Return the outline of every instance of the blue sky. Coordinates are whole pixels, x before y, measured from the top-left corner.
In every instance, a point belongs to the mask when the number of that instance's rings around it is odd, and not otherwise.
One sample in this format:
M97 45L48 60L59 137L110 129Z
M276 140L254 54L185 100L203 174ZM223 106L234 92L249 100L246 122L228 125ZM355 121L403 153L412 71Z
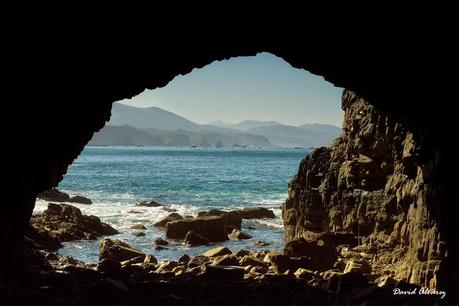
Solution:
M153 90L147 90L130 100L124 100L120 102L133 106L142 107L156 106L173 112L197 123L207 123L217 120L234 123L244 120L274 120L285 124L296 125L307 123L320 123L333 124L341 127L343 115L340 105L342 88L335 87L320 76L313 75L307 71L294 68L282 59L268 53L261 53L253 57L240 57L213 63L200 69L195 69L189 74L182 76L178 76L165 87Z

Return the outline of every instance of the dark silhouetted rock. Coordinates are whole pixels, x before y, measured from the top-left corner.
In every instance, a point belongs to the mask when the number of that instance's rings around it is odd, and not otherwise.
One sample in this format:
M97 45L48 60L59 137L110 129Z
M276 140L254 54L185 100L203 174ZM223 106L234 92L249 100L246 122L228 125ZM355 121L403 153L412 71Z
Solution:
M186 254L185 254L181 256L178 261L179 263L185 265L185 266L189 264L188 263L190 260L190 256Z
M77 195L78 196L69 197L71 198L66 201L69 202L81 204L85 204L88 205L92 204L92 200L88 198L83 196Z
M193 231L189 231L186 235L184 239L184 241L185 243L193 246L206 245L210 243L209 239Z
M216 266L208 265L210 266L206 266L203 275L203 277L210 279L223 281L227 281L242 280L244 276L245 271L242 267L234 266Z
M70 197L67 193L57 190L59 189L54 188L50 189L50 190L42 192L37 195L37 198L42 199L48 201L61 202L65 202L69 200L71 198Z
M315 241L310 242L302 238L298 238L300 239L290 241L286 244L284 249L284 253L290 257L301 257L305 256L309 258L315 270L321 271L325 271L331 269L337 260L338 256L337 252L332 248L323 245L321 246Z
M233 230L229 236L232 239L236 240L251 239L252 237L251 235L245 232L237 230L238 229L233 229Z
M162 206L162 205L154 201L143 201L137 204L136 205L136 206L147 207L157 207Z
M253 243L254 246L265 247L263 246L268 246L271 244L265 241L257 241Z
M131 234L137 237L140 237L145 236L145 233L143 232L134 232Z
M101 240L99 244L99 260L106 259L106 258L121 262L127 260L137 257L141 257L145 258L146 255L141 251L133 248L124 242L120 240L116 239L110 239L106 238Z
M155 239L154 243L155 245L159 245L164 246L169 244L168 241L165 240L160 237L159 237Z
M167 223L170 222L183 219L183 218L180 214L176 213L172 213L167 216L154 224L155 227L159 227L163 228L166 227Z

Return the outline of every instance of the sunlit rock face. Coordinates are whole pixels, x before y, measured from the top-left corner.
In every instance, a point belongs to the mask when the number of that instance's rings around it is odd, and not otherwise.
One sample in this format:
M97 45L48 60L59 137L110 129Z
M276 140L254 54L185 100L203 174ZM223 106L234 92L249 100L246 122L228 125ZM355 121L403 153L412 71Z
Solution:
M373 270L382 274L389 273L397 280L402 280L433 288L437 287L437 274L441 262L445 257L445 242L439 231L438 218L440 186L434 180L440 157L435 154L426 159L422 157L423 145L423 136L389 114L379 110L350 90L344 90L342 97L342 107L345 112L343 127L343 133L330 148L318 148L301 162L298 173L289 184L289 195L283 206L283 216L285 228L285 238L287 242L300 237L309 237L315 232L351 232L360 237L360 243L376 249L377 256L372 259Z

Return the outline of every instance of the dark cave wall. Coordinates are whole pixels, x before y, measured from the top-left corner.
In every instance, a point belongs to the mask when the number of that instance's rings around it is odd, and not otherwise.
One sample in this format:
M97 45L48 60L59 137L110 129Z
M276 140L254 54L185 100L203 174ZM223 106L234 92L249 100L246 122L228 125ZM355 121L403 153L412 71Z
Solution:
M445 164L454 160L447 150L449 144L440 137L435 137L449 127L447 123L450 115L439 107L423 108L421 103L438 95L433 86L436 82L434 74L427 77L421 73L416 60L410 60L409 54L418 52L418 45L412 42L398 44L396 49L392 48L388 38L376 37L372 42L361 45L351 43L367 36L344 36L328 44L313 36L308 36L306 42L300 30L291 39L263 36L243 42L244 33L240 37L219 41L210 36L198 42L190 42L182 36L175 36L176 44L160 38L155 48L141 47L128 40L122 41L91 43L80 40L70 42L43 38L39 43L39 48L29 45L16 55L19 59L9 75L10 89L13 99L5 111L6 116L13 119L15 123L6 126L4 140L8 148L4 162L3 175L7 182L3 185L2 210L0 217L0 249L10 249L0 255L7 259L0 261L7 263L9 258L17 258L21 256L22 233L27 226L37 193L58 184L69 165L78 155L95 132L109 120L111 105L114 101L132 97L147 88L152 89L164 86L177 75L189 73L193 68L201 67L215 60L227 59L234 56L246 56L265 51L281 57L294 66L320 75L337 86L349 88L383 111L392 114L393 119L402 121L408 129L415 128L423 138L424 150L419 158L432 159L439 151ZM441 166L432 179L443 185L440 209L439 230L447 244L452 247L457 241L457 231L452 230L458 210L449 204L457 198L445 177L452 171L450 167ZM447 270L455 265L456 259L443 263ZM455 252L448 252L448 258L456 257ZM445 276L444 281L450 285L451 279Z

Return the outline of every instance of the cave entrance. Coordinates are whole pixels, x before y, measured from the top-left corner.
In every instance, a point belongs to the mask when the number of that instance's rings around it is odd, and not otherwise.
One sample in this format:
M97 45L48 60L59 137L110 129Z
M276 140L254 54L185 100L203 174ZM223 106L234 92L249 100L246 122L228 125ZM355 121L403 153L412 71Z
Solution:
M261 53L254 57L241 57L214 63L183 76L178 76L164 88L145 91L132 99L119 101L113 104L111 120L100 132L96 133L81 155L71 166L58 188L72 195L80 195L91 199L92 205L70 202L85 214L97 216L121 232L115 237L144 252L153 254L159 259L176 259L184 253L191 255L202 253L222 243L234 251L243 248L253 250L260 249L283 250L283 225L280 206L287 196L287 183L297 172L299 163L314 147L327 146L339 135L343 115L339 105L341 90L320 78L303 70L293 68L283 60L269 53ZM242 218L242 231L250 235L251 239L232 239L224 242L192 247L183 244L183 239L168 239L164 229L154 224L171 214L195 217L204 210L239 211L245 208L265 208L270 211L252 219ZM66 242L59 252L92 263L98 262L98 239ZM37 199L35 214L44 211L50 201L46 199ZM169 240L169 244L155 249L156 238Z

